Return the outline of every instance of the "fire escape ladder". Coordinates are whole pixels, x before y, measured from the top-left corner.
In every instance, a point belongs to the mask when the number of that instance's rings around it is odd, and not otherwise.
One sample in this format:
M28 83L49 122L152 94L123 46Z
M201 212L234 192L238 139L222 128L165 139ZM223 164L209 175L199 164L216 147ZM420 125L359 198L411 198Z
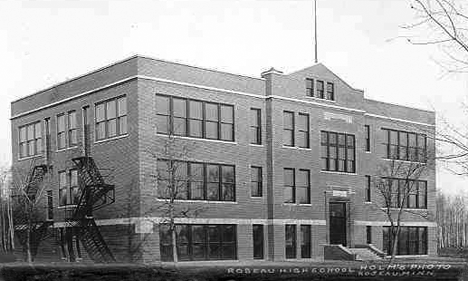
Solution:
M88 219L84 219L81 221L80 230L81 228L80 239L84 247L88 254L91 259L96 262L103 262L107 263L111 262L115 262L115 258L105 242L93 218Z
M28 175L27 180L27 184L25 190L25 192L27 196L30 200L34 200L38 190L39 186L47 172L47 166L45 165L36 165L31 171Z
M82 156L72 159L78 169L80 189L81 193L80 197L74 211L67 219L70 225L76 225L79 229L79 237L83 246L92 260L96 262L115 262L115 259L102 236L96 224L92 215L93 211L114 202L114 185L106 184L93 159L87 156ZM108 196L110 192L112 196Z

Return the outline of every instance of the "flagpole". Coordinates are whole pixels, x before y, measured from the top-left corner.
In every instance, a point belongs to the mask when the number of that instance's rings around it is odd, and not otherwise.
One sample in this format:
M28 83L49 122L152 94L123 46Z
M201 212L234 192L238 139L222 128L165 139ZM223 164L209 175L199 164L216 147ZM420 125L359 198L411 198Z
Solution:
M318 63L318 57L317 40L317 0L314 0L314 20L315 22L314 26L315 32L314 36L315 40L315 63Z

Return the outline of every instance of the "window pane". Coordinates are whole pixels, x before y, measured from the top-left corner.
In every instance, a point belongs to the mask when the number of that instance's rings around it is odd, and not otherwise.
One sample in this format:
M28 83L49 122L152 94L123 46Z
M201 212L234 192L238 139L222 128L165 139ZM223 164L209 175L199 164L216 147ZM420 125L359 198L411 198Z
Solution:
M116 119L112 119L107 122L107 129L108 137L112 137L116 135Z
M173 122L173 126L174 134L176 135L185 136L186 134L186 119L182 118L178 118L174 117Z
M221 124L221 140L233 141L233 124Z
M69 112L68 117L68 128L71 129L75 129L76 127L76 113L74 110L73 112Z
M206 138L215 139L219 138L218 137L218 123L216 122L206 122L205 124L206 134Z
M169 116L164 116L158 115L157 117L156 115L157 131L159 133L164 134L168 134L169 132Z
M253 255L254 259L263 259L264 257L264 238L263 225L253 225L253 247L254 247L253 251Z
M293 136L293 131L288 130L284 130L283 133L283 144L287 146L292 146L294 143L293 139L294 135Z
M105 103L101 103L101 104L96 105L96 122L99 122L104 120L105 118L105 107L104 109Z
M229 123L233 123L233 106L222 105L220 106L221 114L221 122Z
M123 116L127 114L127 108L126 97L123 97L118 99L118 116Z
M169 103L169 97L161 96L156 95L156 110L157 114L165 115L169 115L170 110Z
M300 130L307 131L308 129L308 122L309 116L304 114L299 114L298 117L298 129Z
M202 137L202 121L200 120L189 120L189 124L190 128L189 127L190 132L190 136L195 137Z
M41 128L41 123L39 122L38 121L35 125L35 138L38 139L36 138L40 138L42 137Z
M206 120L214 121L218 121L219 120L218 115L218 106L217 104L207 103L205 105L206 114Z
M284 169L284 181L285 185L293 186L294 184L294 171L291 169Z
M116 102L117 101L114 100L106 102L107 112L106 111L107 117L107 119L111 119L116 117Z
M186 117L186 101L183 99L173 98L173 115L176 117Z
M250 116L250 125L253 126L258 127L259 125L259 120L260 110L258 109L251 109Z
M101 139L105 138L105 122L100 122L102 123L98 123L96 128L97 138L98 140Z
M119 117L119 133L120 135L128 133L127 132L127 117L125 116L121 117Z
M61 116L57 116L57 128L58 132L66 131L65 130L65 116L63 115L59 115ZM30 133L28 130L28 138L30 137ZM31 132L32 134L32 131Z
M189 101L190 118L199 119L201 120L202 118L202 103L197 101Z

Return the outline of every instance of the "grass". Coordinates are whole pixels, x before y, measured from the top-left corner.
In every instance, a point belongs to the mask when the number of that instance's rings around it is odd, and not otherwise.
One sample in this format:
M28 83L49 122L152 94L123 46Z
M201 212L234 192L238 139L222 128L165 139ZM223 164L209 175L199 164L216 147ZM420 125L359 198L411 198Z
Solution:
M47 263L30 265L26 263L8 263L0 266L0 273L4 280L110 280L129 280L146 281L179 280L204 281L219 280L223 281L234 280L253 280L257 281L268 280L394 280L397 275L399 280L434 280L434 277L446 280L455 280L466 268L466 264L461 259L433 258L424 259L397 259L391 268L387 268L388 262L384 261L363 262L355 261L292 261L280 262L258 261L244 261L234 262L230 261L214 262L182 262L175 266L171 263L164 263L156 265L127 264L123 263L113 264L94 264L82 263L78 264L64 263Z

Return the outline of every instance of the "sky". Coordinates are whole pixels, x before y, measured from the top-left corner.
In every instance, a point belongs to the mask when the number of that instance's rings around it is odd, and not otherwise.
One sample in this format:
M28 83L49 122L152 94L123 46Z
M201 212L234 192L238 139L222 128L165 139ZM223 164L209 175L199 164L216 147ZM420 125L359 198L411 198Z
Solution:
M140 54L162 59L252 76L259 77L261 72L272 67L288 73L310 66L314 61L314 47L313 0L125 0L30 0L0 0L0 92L3 100L0 104L0 163L11 162L10 102L21 97L135 54ZM318 57L320 61L355 88L364 89L365 97L415 107L435 110L438 116L457 124L467 119L459 105L463 101L467 102L468 82L467 74L445 75L436 62L439 51L435 46L413 46L400 37L408 34L400 26L414 21L414 13L408 0L317 0ZM438 167L437 188L451 194L468 188L468 179L454 175Z

